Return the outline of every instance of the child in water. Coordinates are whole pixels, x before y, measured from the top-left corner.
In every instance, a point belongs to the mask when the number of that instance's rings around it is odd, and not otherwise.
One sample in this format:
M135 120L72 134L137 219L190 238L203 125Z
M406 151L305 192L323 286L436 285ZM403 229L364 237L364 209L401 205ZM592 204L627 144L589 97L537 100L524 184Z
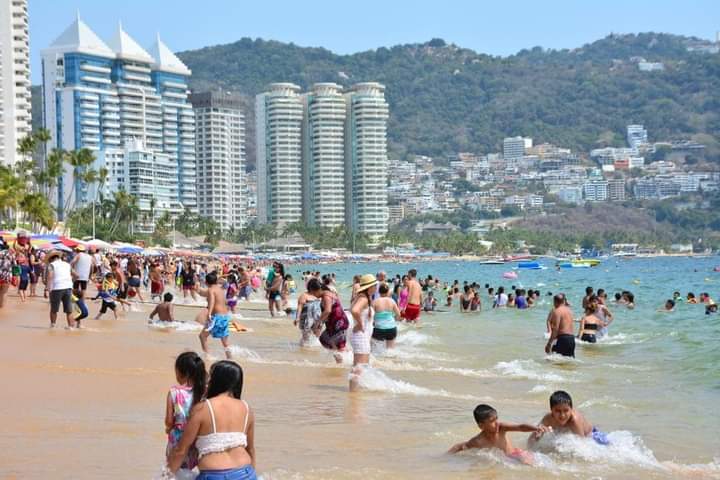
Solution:
M163 297L163 302L155 307L149 316L149 324L154 320L155 315L157 315L160 321L169 322L174 322L174 313L172 301L173 301L173 296L170 292L166 292Z
M192 407L202 399L206 383L206 374L205 365L201 357L194 352L184 352L177 357L175 364L175 371L177 384L171 387L167 396L165 422L165 432L169 436L165 455L169 457L170 453L179 442L187 423ZM191 470L198 464L197 451L192 447L180 468Z
M609 443L606 434L598 430L590 424L580 412L573 408L573 404L572 399L568 393L564 391L556 391L549 397L550 412L545 415L539 425L546 427L544 430L533 433L530 437L528 443L531 447L536 442L548 431L553 431L557 433L571 433L583 437L592 437L598 444L605 445Z
M497 411L489 405L481 404L476 407L473 413L476 422L481 432L467 441L459 443L450 448L449 453L453 454L464 450L476 448L481 449L489 449L496 448L502 451L509 457L528 465L533 465L533 455L529 452L514 447L506 434L513 431L530 432L539 437L550 429L543 425L536 426L528 424L512 424L499 422Z

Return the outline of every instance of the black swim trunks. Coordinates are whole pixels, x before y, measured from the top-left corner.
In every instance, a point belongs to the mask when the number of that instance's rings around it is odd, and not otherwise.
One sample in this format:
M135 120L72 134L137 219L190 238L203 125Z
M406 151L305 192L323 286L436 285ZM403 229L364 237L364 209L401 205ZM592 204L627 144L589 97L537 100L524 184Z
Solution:
M561 355L565 356L574 357L575 345L575 339L574 335L568 334L562 334L557 337L555 345L552 347L552 351Z
M394 340L397 336L397 328L393 328L391 329L374 329L372 334L372 338L379 341L390 341Z
M597 335L584 333L581 337L582 342L595 343L597 342L596 336Z

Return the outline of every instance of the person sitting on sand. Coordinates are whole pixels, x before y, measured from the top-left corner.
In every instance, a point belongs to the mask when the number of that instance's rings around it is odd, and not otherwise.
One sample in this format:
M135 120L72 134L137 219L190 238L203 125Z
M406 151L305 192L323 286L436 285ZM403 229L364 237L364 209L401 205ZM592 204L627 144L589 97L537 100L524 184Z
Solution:
M609 443L606 434L593 427L591 423L577 410L573 408L573 404L571 396L565 391L557 390L549 397L550 412L545 415L539 423L546 428L532 434L528 441L528 445L531 449L543 435L550 431L557 433L569 433L584 437L590 437L599 444L606 445Z
M159 320L165 322L174 322L173 295L169 292L164 294L162 303L155 306L155 307L149 316L149 322L153 321L155 315L158 315Z
M516 431L523 432L531 432L538 438L548 431L547 427L543 425L536 426L529 424L514 424L499 422L497 411L489 405L481 404L474 409L473 414L475 421L482 432L467 441L453 445L448 452L452 454L471 449L488 449L497 448L509 457L529 465L533 464L533 457L531 453L518 448L514 448L510 440L507 436L508 432Z

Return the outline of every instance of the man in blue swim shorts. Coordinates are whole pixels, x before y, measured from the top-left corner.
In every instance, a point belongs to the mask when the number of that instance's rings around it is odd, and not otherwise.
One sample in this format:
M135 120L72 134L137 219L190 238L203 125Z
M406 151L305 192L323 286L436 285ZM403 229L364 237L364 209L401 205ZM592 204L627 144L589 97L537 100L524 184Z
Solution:
M218 284L218 277L217 272L213 271L206 275L208 306L207 310L200 314L205 317L205 327L199 335L201 346L204 352L208 355L207 339L211 334L213 338L219 338L225 350L226 358L231 359L231 351L229 343L229 333L230 313L226 301L224 292Z

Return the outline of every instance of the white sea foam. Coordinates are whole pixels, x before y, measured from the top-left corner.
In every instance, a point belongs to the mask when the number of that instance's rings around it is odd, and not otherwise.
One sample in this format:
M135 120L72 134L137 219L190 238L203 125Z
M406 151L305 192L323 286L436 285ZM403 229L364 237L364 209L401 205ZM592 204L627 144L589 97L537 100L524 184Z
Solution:
M163 330L186 331L200 331L203 327L199 323L195 322L180 322L176 321L170 322L166 322L157 320L147 324L148 328L156 330Z
M450 398L466 400L480 400L479 398L471 395L463 395L455 394L442 390L435 390L415 385L406 381L393 379L389 377L383 372L372 367L364 367L362 373L357 376L358 380L358 385L361 390L379 392L387 392L397 394L409 394L419 396L433 396L445 398ZM492 399L482 399L489 401Z
M610 334L599 338L596 345L602 346L603 345L627 345L638 344L646 342L649 338L649 336L644 334L627 334L619 333L617 334Z
M624 409L628 408L618 403L617 404L617 400L609 396L603 396L601 397L591 398L580 404L579 408L588 408L592 406L601 406L605 405L620 409Z
M416 346L421 345L432 344L437 343L437 339L429 335L413 330L405 331L402 335L398 335L396 344L401 345Z
M553 389L552 387L547 385L537 385L530 389L528 393L546 393L554 390Z
M627 431L615 431L607 434L609 445L601 445L590 438L585 438L570 434L556 435L546 435L554 444L554 450L562 457L582 460L597 465L601 464L629 466L637 466L645 468L662 468L652 451L646 446L641 438Z
M544 371L541 365L531 360L513 360L508 362L498 362L494 367L495 370L504 376L512 378L553 382L569 382L574 381L558 374Z

